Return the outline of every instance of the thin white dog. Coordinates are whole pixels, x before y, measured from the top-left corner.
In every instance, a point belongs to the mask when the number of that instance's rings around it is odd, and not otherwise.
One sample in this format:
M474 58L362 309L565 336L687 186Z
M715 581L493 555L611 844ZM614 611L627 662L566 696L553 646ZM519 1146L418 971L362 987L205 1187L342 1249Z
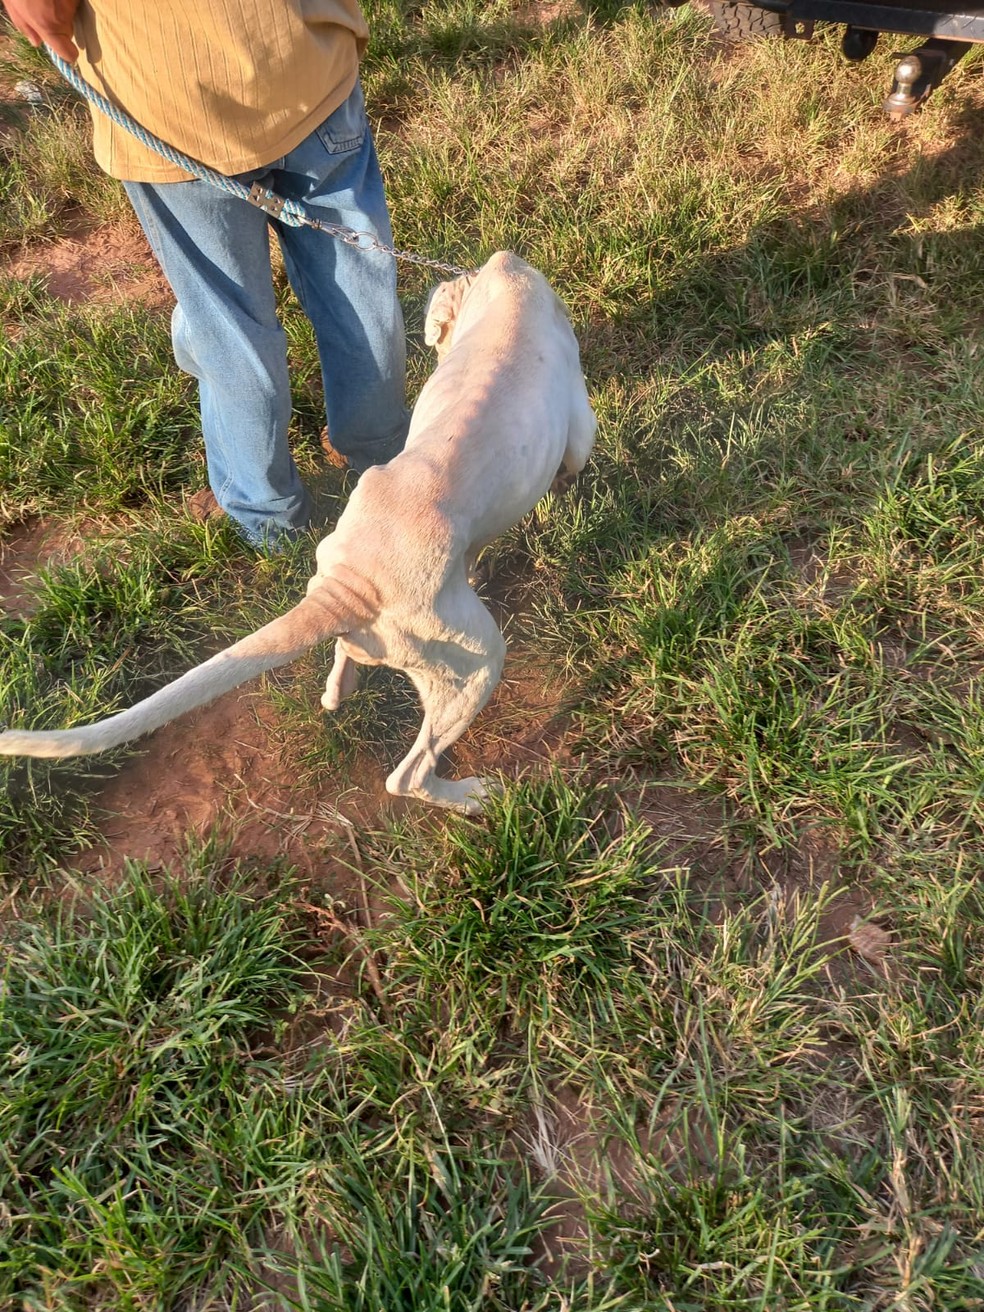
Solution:
M498 252L478 271L438 285L427 311L424 339L437 348L438 366L424 386L414 409L405 450L388 464L363 473L333 531L320 542L306 597L288 612L132 707L93 725L62 731L0 733L0 754L59 757L100 752L151 731L333 636L339 641L321 704L331 712L357 687L357 664L385 664L410 676L422 702L423 722L411 751L386 779L387 792L470 813L478 812L487 790L479 777L453 781L437 775L438 760L480 713L500 678L506 648L501 632L469 583L469 572L481 549L527 514L557 480L563 485L582 469L593 446L596 424L584 383L576 340L563 306L543 276L512 253Z

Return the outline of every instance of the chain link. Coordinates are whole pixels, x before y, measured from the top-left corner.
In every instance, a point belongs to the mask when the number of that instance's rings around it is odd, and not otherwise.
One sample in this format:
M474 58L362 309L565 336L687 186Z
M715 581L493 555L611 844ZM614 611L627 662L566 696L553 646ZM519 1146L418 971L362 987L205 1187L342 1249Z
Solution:
M316 219L309 216L304 219L305 225L322 231L358 249L386 254L409 263L434 269L457 277L473 271L445 262L440 261L382 243L373 233L362 231Z

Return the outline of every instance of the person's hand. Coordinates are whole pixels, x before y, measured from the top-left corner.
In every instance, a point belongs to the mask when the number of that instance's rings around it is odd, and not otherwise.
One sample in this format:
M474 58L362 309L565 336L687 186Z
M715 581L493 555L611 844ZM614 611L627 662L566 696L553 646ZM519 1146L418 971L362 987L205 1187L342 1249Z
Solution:
M78 51L73 39L73 20L81 0L3 0L4 6L15 27L26 36L34 47L46 44L68 62L73 63L78 59Z

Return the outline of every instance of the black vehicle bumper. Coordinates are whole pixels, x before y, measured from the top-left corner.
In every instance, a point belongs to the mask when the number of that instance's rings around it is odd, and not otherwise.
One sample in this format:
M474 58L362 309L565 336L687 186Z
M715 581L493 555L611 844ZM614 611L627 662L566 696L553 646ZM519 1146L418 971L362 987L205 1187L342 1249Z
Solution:
M929 0L916 0L911 4L872 3L868 0L788 0L773 0L764 4L758 0L762 7L787 16L792 22L809 21L837 23L863 29L948 39L969 42L984 43L984 9L956 9L943 0L935 5Z

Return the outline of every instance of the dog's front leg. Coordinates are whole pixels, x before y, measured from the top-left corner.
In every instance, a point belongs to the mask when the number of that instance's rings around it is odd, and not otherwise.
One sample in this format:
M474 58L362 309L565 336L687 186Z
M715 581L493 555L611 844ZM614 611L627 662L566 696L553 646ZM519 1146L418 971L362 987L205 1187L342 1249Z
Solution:
M550 490L555 495L561 495L567 492L586 463L594 444L597 422L591 407L582 376L577 372L572 381L573 399L564 456Z

